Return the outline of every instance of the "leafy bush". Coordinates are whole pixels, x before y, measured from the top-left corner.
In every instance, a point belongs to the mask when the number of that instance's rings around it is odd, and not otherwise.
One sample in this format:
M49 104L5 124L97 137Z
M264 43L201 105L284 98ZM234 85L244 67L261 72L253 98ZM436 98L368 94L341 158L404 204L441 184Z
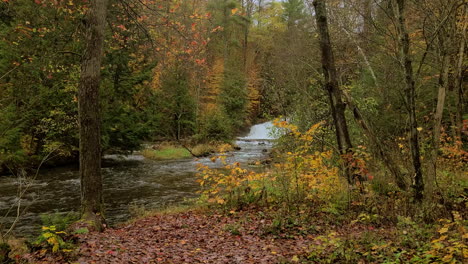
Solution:
M297 143L295 147L281 157L282 161L275 164L273 168L264 172L256 172L242 168L239 163L229 164L225 162L225 156L214 157L213 161L219 160L225 165L221 170L211 169L205 165L199 165L199 182L202 187L202 200L210 203L225 204L232 206L262 201L283 204L290 206L297 202L314 201L328 206L335 194L343 190L341 180L338 176L338 169L327 162L331 159L331 151L317 152L312 150L313 136L320 124L313 126L305 133L300 133L296 127L286 122L276 122L275 125L291 131L290 135L294 137Z
M75 245L75 234L83 234L88 232L87 228L82 228L74 231L71 233L65 231L70 225L78 219L78 214L74 213L63 214L55 213L56 214L41 215L41 219L43 223L40 234L33 243L34 247L42 249L40 250L41 256L49 252L54 253L66 253L71 252Z
M60 251L66 252L70 252L73 246L71 243L65 242L65 237L68 234L64 231L58 231L55 226L43 226L41 233L34 243L37 246L41 247L44 253L51 249L51 253L56 253Z
M64 214L60 213L48 214L44 214L40 215L41 221L43 226L55 226L55 229L59 231L65 231L68 226L79 219L79 215L78 214L73 212L71 212Z

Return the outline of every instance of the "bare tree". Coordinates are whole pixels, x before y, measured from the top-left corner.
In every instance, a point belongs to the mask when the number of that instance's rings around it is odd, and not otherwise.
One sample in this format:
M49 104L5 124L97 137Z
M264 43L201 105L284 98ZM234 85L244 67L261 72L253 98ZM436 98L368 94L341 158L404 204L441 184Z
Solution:
M420 201L423 199L424 186L422 170L421 166L420 149L418 135L418 126L416 116L416 108L415 83L413 73L412 62L410 52L410 39L406 28L405 9L405 0L393 0L393 11L395 16L398 35L400 62L405 78L405 87L404 91L409 118L410 142L410 148L414 173L412 186L414 190L414 196L415 200Z
M336 135L338 147L342 156L345 155L350 154L352 150L352 145L348 130L345 114L345 108L346 106L342 99L343 95L338 83L337 71L336 69L332 47L328 28L327 13L326 5L324 0L315 0L313 4L316 14L315 14L318 32L319 34L322 57L322 65L325 82L325 88L328 94L332 116L334 121ZM349 182L352 183L352 176L351 169L345 157L345 174Z

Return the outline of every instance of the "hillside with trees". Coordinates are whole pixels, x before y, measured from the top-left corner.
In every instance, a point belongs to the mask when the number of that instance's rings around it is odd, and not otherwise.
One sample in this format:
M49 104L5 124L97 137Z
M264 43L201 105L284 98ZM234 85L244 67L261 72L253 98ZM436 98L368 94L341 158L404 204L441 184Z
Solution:
M467 47L468 3L462 0L63 0L1 0L0 5L0 177L18 177L18 199L11 202L4 218L16 214L14 223L0 221L0 263L108 263L462 263L468 260L468 136ZM135 221L110 229L106 219L101 159L107 155L126 155L141 153L148 159L155 158L164 148L185 153L165 159L209 157L223 168L217 168L201 163L197 166L198 197L188 208L146 213ZM28 250L15 248L13 229L27 209L21 202L30 190L24 179L36 180L40 170L66 166L79 163L81 209L78 218L66 229L54 224L43 226L41 234ZM236 139L253 125L272 120L277 135L267 158L247 164L229 163L229 156L237 150ZM138 241L140 232L149 240Z

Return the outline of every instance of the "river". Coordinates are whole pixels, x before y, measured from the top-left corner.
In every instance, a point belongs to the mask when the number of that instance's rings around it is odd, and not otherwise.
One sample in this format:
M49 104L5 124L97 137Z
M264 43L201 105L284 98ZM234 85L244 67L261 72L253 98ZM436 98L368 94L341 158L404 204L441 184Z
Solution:
M146 209L154 209L183 202L184 200L197 197L198 184L196 180L196 164L201 163L214 167L218 167L222 164L211 162L209 158L162 161L149 160L140 155L131 155L124 157L112 155L106 155L102 171L104 182L104 197L106 217L110 225L125 221L131 218L130 207L142 207ZM79 210L80 202L80 189L79 172L77 167L62 167L41 171L24 197L21 201L22 206L27 207L14 231L15 236L32 236L39 232L41 223L40 214L65 213ZM244 137L239 137L235 143L242 149L228 153L227 162L239 162L246 165L251 161L264 158L267 154L266 150L271 148L271 138L269 132L272 122L265 122L251 127L249 134ZM11 206L17 199L18 184L22 179L11 176L0 177L0 220L8 227L14 219L12 212L9 217L3 217Z

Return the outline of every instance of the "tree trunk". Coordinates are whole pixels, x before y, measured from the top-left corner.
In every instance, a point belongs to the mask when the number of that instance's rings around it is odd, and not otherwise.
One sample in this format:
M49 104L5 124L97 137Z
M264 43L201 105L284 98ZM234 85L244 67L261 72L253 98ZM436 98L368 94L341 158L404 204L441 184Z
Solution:
M432 167L430 183L428 183L428 187L431 187L432 184L436 182L437 172L437 161L438 153L440 138L441 125L442 121L446 95L448 83L449 69L449 60L450 58L445 47L441 47L443 50L442 63L439 80L439 85L437 102L436 109L434 116L433 139L433 143L431 157L431 163Z
M370 36L372 27L372 19L373 21L372 14L372 7L373 1L371 0L364 0L362 4L363 4L363 14L364 12L363 19L363 33L365 38L367 38Z
M242 6L244 9L245 16L246 16L248 20L248 24L244 26L246 27L244 28L243 45L243 63L244 71L247 72L247 67L248 47L248 40L250 32L250 28L252 16L252 8L253 4L252 0L242 1Z
M398 34L400 54L400 58L405 78L405 89L404 93L406 97L406 102L409 116L410 128L410 147L412 160L414 171L413 182L412 186L414 190L414 197L416 201L421 201L423 198L424 186L420 155L420 151L418 135L415 105L416 105L415 98L415 85L413 73L412 63L410 55L410 42L405 23L405 0L395 0L394 12L396 17L396 22Z
M338 84L338 80L331 43L328 28L326 4L324 0L315 0L313 3L316 14L316 21L320 40L320 44L322 55L322 66L325 79L325 88L328 94L332 115L334 122L338 147L342 156L350 154L352 150L352 145L348 131L345 115L345 105L342 99L342 92ZM349 157L344 157L345 167L345 175L350 183L353 181L352 177L351 168L349 165Z
M100 120L100 105L99 96L100 74L107 8L107 0L91 0L85 23L86 29L86 35L85 39L86 47L82 58L81 75L79 83L78 91L80 146L80 168L81 190L81 216L83 220L87 221L98 230L103 230L105 222L103 214L103 209L101 163Z
M468 14L468 10L466 5L463 12L464 13L463 28L461 32L460 48L459 48L456 74L455 87L457 95L456 120L456 136L458 140L461 140L463 125L463 115L465 106L464 105L464 93L463 89L464 87L463 76L464 68L463 70L464 64L464 60L466 40L466 34L468 23L466 18Z

